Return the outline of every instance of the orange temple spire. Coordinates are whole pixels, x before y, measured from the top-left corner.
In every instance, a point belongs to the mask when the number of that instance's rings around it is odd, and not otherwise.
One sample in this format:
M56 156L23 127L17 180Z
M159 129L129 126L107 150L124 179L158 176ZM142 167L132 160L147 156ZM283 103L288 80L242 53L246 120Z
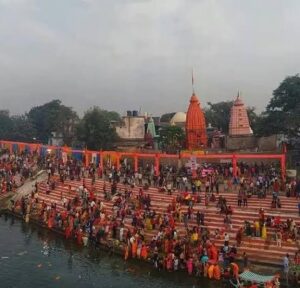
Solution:
M200 103L197 97L194 92L193 92L192 96L190 100L190 104L187 112L186 121L186 143L187 149L192 150L202 149L206 147L207 146L206 123L204 114L201 108Z

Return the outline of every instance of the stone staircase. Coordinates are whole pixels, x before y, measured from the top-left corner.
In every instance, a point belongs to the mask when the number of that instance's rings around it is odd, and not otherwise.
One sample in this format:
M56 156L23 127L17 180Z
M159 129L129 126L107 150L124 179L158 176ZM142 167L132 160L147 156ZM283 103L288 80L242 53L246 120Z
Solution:
M230 245L235 244L235 237L239 228L243 226L245 220L252 222L258 218L258 210L262 207L265 211L265 215L275 216L280 215L282 222L292 217L299 225L300 219L298 215L298 200L291 198L281 197L282 208L274 209L271 208L271 196L269 195L264 199L258 199L255 195L248 199L248 207L237 207L237 197L236 193L228 192L219 192L223 196L227 199L227 205L231 205L233 209L232 224L232 229L226 232L231 236ZM275 265L281 265L283 257L288 252L292 257L298 249L296 243L286 242L282 241L282 248L276 247L275 234L274 228L267 228L268 235L267 240L256 237L249 237L243 236L241 245L238 248L238 255L240 258L244 251L247 253L250 261ZM73 199L76 195L75 189L82 185L82 181L72 181L68 180L63 184L59 184L57 188L48 195L46 195L46 187L45 182L40 184L39 200L43 200L48 204L55 202L59 210L64 210L61 199L61 192L64 198ZM204 207L204 201L194 205L194 211L201 210L205 215L205 226L212 232L216 229L225 231L224 222L224 215L221 215L216 207L216 203L209 203L208 207ZM167 213L167 207L178 194L178 192L168 195L165 193L159 192L157 188L151 187L143 193L151 195L151 208L158 213L163 214ZM104 200L103 188L104 180L96 180L95 186L96 190L95 197L99 200L103 201L107 209L108 214L112 214L112 210L113 202ZM185 229L183 223L176 222L176 228L180 236L185 235ZM153 236L157 234L157 230L145 230L145 236L146 240L150 240ZM132 230L131 219L125 217L125 227ZM220 248L223 244L223 239L213 239L214 243ZM85 184L89 189L91 186L91 179L85 178ZM134 195L138 195L140 187L136 187L132 189ZM189 226L192 227L196 225L195 218L189 221ZM118 184L118 191L124 191L125 187L123 184ZM110 191L110 184L106 181L106 189ZM187 211L188 206L182 206L183 211ZM204 192L200 192L201 199L204 199ZM71 185L72 189L70 195L68 186Z

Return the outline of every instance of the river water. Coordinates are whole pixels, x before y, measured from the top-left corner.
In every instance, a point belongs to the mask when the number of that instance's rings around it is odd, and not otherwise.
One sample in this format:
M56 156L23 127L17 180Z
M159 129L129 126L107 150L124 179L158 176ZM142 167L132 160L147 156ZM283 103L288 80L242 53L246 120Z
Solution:
M160 288L165 287L172 288L179 287L186 288L191 287L216 288L221 287L219 282L193 278L184 273L169 273L164 271L160 272L153 269L151 265L133 260L125 263L119 255L110 255L106 252L89 248L78 247L75 243L65 240L60 236L44 229L40 228L35 225L27 224L19 220L9 216L2 215L0 218L0 287L7 288L31 288L40 287L45 288L49 287L53 288L60 287L67 288L71 287L73 288L82 287L86 288L93 287L113 288L118 287L127 288Z

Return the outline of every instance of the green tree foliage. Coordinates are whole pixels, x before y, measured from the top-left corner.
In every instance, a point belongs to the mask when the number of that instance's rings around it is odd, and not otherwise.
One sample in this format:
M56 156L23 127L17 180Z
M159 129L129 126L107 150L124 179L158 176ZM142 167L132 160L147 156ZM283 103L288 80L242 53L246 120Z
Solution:
M298 74L294 76L286 77L280 84L278 88L273 91L273 96L268 104L265 112L263 112L260 121L258 121L258 130L261 135L283 134L291 138L300 136L300 78Z
M164 127L159 130L159 133L161 149L169 153L175 153L180 150L183 149L185 141L185 134L182 128L181 128L177 126L167 126L169 127Z
M233 101L221 101L223 102L214 103L208 102L208 107L204 109L206 121L206 125L210 124L214 127L215 127L221 130L222 132L227 133L229 129L230 111L233 104Z
M0 139L3 139L8 140L10 136L10 134L12 130L13 124L9 114L9 111L5 110L1 110L0 113Z
M36 131L33 126L31 122L27 117L26 115L21 115L19 116L13 116L11 117L12 125L12 131L10 136L8 139L13 141L28 142L32 142L32 141L36 136Z
M262 115L258 115L255 111L255 107L247 107L247 112L249 120L250 126L252 128L254 135L257 135L257 126L260 120L261 116Z
M25 115L19 116L11 116L9 115L9 111L3 110L1 111L0 112L0 139L11 140L11 141L30 142L32 141L33 137L35 137L35 130L31 124L31 123Z
M277 111L275 111L269 114L265 111L264 111L256 121L255 130L257 136L268 136L281 133L282 132L279 132L284 130L285 123L284 122L283 115Z
M101 110L101 111L109 121L121 121L120 115L117 112L113 111L108 111L99 109ZM95 107L94 108L95 110Z
M42 142L47 143L53 132L62 135L64 143L70 146L73 140L75 131L74 130L75 125L78 120L77 113L72 110L72 108L62 105L60 100L53 100L43 105L32 108L27 115L37 133L36 138Z
M83 119L79 123L77 129L77 136L78 140L84 142L87 148L93 150L107 149L111 149L114 145L117 139L117 135L114 128L111 127L111 121L119 121L120 117L118 113L111 111L102 110L98 107L94 107L85 112Z

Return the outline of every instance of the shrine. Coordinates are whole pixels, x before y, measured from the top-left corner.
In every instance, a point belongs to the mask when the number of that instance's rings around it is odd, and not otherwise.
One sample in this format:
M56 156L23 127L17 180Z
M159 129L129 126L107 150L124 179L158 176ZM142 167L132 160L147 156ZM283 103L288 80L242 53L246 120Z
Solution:
M156 133L156 129L155 125L154 120L151 116L148 120L146 132L145 136L146 146L151 149L157 149L158 147L158 139L159 135Z
M205 148L207 144L206 123L204 114L201 108L200 103L197 97L193 91L186 117L186 125L185 123L186 131L186 146L188 150L197 150Z
M243 102L240 97L240 93L238 93L237 97L232 106L230 114L229 133L230 136L248 136L253 134L253 132L250 126L247 112L246 107L245 107Z

